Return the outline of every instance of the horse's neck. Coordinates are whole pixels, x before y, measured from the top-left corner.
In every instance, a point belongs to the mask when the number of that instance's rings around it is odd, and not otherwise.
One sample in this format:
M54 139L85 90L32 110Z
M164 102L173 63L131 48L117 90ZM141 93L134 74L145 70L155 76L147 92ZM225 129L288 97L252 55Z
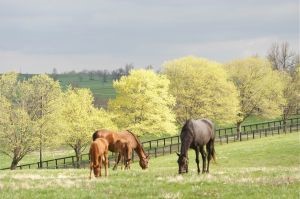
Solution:
M179 154L186 156L184 157L188 157L188 150L190 147L193 140L194 139L190 136L186 136L182 141L181 139L181 153Z
M137 147L134 149L137 154L138 155L140 159L145 158L146 158L146 155L142 147L139 143L137 143Z
M146 158L146 155L142 146L142 145L136 136L136 135L131 132L132 131L127 130L127 132L131 134L137 145L135 149L134 150L138 155L140 159Z

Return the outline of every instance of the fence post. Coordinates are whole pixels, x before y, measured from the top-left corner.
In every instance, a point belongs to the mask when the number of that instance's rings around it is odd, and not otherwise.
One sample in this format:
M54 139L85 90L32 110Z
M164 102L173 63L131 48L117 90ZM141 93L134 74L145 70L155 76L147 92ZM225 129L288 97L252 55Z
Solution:
M73 168L75 168L74 157L73 155L72 157L72 162Z
M267 135L267 131L268 130L264 129L265 133L265 137L269 136Z

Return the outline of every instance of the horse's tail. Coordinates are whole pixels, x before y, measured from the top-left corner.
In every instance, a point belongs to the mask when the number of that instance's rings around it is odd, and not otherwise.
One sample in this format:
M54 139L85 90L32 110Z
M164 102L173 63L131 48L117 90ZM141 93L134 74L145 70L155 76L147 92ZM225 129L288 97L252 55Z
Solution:
M213 159L216 164L216 154L215 150L214 145L215 138L214 137L211 141L211 148L210 146L211 150L211 154L210 152L212 159L213 157Z

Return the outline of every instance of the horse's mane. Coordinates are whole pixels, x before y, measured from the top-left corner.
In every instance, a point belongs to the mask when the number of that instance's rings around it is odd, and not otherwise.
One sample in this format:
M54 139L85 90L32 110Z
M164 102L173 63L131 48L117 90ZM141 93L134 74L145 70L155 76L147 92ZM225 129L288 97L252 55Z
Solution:
M184 133L190 132L190 133L194 138L194 132L192 128L191 129L190 124L194 125L193 124L191 119L188 119L185 123L183 127L182 128L182 132L186 132Z
M145 155L146 155L145 151L144 150L141 143L135 134L129 130L125 130L128 132L132 135L133 135L136 141L142 150Z
M99 130L98 130L94 132L92 136L93 141L95 141L97 138L97 134Z

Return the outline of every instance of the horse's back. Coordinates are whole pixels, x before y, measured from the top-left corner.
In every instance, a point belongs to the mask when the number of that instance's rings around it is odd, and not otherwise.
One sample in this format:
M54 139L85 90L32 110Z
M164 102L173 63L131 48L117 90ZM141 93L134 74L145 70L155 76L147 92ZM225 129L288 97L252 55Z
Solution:
M138 143L134 135L131 133L127 131L116 132L104 129L103 129L96 131L93 135L93 139L101 138L105 138L108 141L109 145L109 150L113 152L116 152L117 150L115 146L116 142L117 141L121 139L125 140L127 141L130 148L135 149L138 145Z
M97 151L97 153L102 154L108 151L108 147L109 145L108 141L104 138L97 138L96 140L92 142L92 147L90 147Z
M200 145L204 145L207 144L210 140L214 138L214 131L213 124L210 120L206 119L200 119L198 120L191 120L191 127L193 131L194 135L194 142Z
M138 144L137 139L133 134L127 131L121 131L123 132L119 132L118 134L121 138L126 140L127 141L129 146L130 146L130 148L134 149L136 148Z

